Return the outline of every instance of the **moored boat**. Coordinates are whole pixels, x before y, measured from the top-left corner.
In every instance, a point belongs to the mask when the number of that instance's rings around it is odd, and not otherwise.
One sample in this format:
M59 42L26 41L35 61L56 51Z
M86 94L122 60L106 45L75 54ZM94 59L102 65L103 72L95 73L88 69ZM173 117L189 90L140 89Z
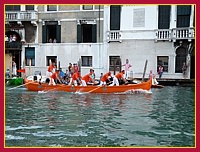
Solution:
M8 84L11 85L17 86L23 84L23 78L19 77L12 77L14 78L9 78L8 80Z
M135 90L145 90L149 91L151 88L152 84L152 80L150 78L147 82L143 82L139 84L131 84L116 86L99 86L95 85L81 86L71 86L63 84L50 85L46 83L43 83L35 81L29 80L25 78L25 85L28 91L59 91L72 92L76 92L93 93L121 93L130 91Z

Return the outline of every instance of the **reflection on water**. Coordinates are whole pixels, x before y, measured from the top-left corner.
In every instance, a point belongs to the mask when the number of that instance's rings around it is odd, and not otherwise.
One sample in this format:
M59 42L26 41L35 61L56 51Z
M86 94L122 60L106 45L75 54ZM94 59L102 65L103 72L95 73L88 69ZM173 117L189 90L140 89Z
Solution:
M194 113L195 111L194 88L168 87L161 89L152 89L152 93L139 93L139 92L124 94L92 94L57 92L48 92L44 93L40 92L29 92L22 88L10 91L6 89L6 130L5 134L6 138L6 146L26 146L30 147L53 146L62 146L66 147L71 146L152 146L195 146L195 126Z

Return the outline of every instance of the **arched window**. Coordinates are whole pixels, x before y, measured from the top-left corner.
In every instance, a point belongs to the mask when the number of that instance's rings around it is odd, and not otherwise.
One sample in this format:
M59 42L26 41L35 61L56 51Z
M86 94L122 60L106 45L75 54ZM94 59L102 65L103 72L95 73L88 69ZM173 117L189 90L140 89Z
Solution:
M180 48L177 48L176 53L176 60L175 69L175 73L182 73L182 66L184 62L186 62L187 51L186 48L182 47L178 47Z

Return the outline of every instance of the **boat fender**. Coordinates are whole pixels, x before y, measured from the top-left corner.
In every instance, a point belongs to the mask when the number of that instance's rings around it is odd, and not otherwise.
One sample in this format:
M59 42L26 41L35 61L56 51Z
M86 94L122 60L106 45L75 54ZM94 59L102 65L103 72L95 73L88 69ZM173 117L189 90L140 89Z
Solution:
M36 74L33 78L34 81L37 81L37 77Z
M50 82L50 79L48 78L47 77L45 82L48 83Z

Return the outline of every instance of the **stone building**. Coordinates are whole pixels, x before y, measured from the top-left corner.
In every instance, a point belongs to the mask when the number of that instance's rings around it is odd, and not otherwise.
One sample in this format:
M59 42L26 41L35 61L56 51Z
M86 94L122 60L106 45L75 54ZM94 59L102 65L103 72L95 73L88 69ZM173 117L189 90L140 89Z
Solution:
M18 69L25 66L28 74L33 75L35 71L41 71L42 74L45 74L50 61L55 63L65 71L70 63L79 63L82 75L88 73L90 68L94 69L97 77L109 70L116 73L122 69L121 64L125 63L126 58L132 64L131 71L131 76L141 78L143 73L145 61L148 60L146 75L148 78L148 71L153 70L156 74L159 65L162 64L164 68L163 78L167 78L178 79L183 77L182 72L182 65L184 61L188 64L187 74L187 78L192 80L195 76L195 5L5 5L5 35L9 38L5 40L5 51L6 69L10 69L13 59L17 64ZM16 35L16 41L9 42L10 35Z

